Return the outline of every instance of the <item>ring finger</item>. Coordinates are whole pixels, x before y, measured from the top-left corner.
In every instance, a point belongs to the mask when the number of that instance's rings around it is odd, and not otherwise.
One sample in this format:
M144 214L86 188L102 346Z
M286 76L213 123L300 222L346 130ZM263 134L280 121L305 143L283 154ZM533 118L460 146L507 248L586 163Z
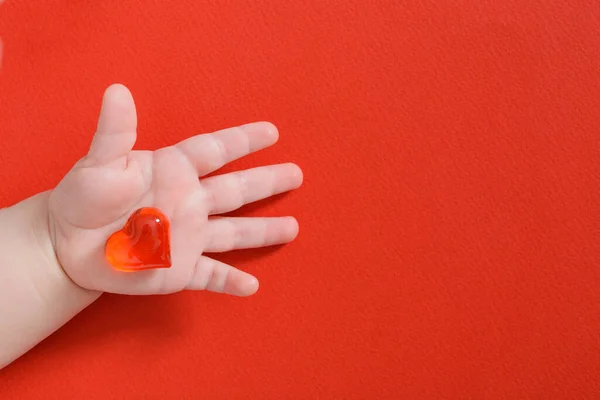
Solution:
M211 253L269 246L287 243L295 239L298 233L298 222L292 217L277 217L275 218L214 218L210 219L207 228L208 239L204 251Z

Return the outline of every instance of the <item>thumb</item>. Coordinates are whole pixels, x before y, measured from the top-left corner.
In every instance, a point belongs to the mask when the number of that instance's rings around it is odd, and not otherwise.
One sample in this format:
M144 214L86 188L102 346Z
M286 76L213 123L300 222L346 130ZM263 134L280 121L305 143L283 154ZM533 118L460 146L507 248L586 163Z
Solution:
M104 95L96 132L92 141L87 157L93 164L104 165L123 157L127 155L134 145L136 140L137 117L136 110L133 98L129 90L124 86L120 84L113 84L105 91Z

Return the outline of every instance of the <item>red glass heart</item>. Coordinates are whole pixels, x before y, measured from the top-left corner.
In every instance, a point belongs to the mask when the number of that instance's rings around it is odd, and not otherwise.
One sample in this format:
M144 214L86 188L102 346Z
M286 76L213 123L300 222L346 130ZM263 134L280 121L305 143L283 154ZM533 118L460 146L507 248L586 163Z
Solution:
M105 249L105 256L108 262L116 269L129 272L157 268L171 268L170 245L170 225L166 216L159 209L147 207L139 209L132 214L122 229L112 234L107 241Z

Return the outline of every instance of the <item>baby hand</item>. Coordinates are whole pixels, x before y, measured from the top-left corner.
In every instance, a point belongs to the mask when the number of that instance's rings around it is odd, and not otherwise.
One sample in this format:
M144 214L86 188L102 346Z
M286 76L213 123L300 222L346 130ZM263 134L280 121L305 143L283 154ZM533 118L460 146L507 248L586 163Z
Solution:
M64 271L77 285L90 290L126 294L162 294L185 290L207 290L241 296L252 295L258 288L258 282L253 276L202 254L286 243L296 238L298 227L295 218L235 218L214 216L234 210L246 204L297 188L302 184L302 171L294 164L271 165L205 178L201 178L234 160L274 144L278 138L278 131L271 123L261 122L192 137L174 145L154 151L133 151L136 135L137 118L133 97L123 85L113 85L105 92L97 130L87 155L79 161L52 192L49 199L49 226L54 251ZM171 228L171 268L126 273L113 269L105 259L104 250L107 239L112 233L122 228L130 215L140 207L157 207L169 217Z

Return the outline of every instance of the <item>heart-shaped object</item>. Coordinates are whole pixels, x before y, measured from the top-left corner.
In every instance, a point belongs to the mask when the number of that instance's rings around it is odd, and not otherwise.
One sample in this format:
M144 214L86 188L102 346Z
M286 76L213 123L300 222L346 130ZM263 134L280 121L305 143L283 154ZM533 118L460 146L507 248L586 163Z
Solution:
M170 245L170 225L166 216L159 209L147 207L138 209L131 215L123 228L110 236L105 246L105 256L108 262L115 268L122 271L130 272L158 268L171 268Z

